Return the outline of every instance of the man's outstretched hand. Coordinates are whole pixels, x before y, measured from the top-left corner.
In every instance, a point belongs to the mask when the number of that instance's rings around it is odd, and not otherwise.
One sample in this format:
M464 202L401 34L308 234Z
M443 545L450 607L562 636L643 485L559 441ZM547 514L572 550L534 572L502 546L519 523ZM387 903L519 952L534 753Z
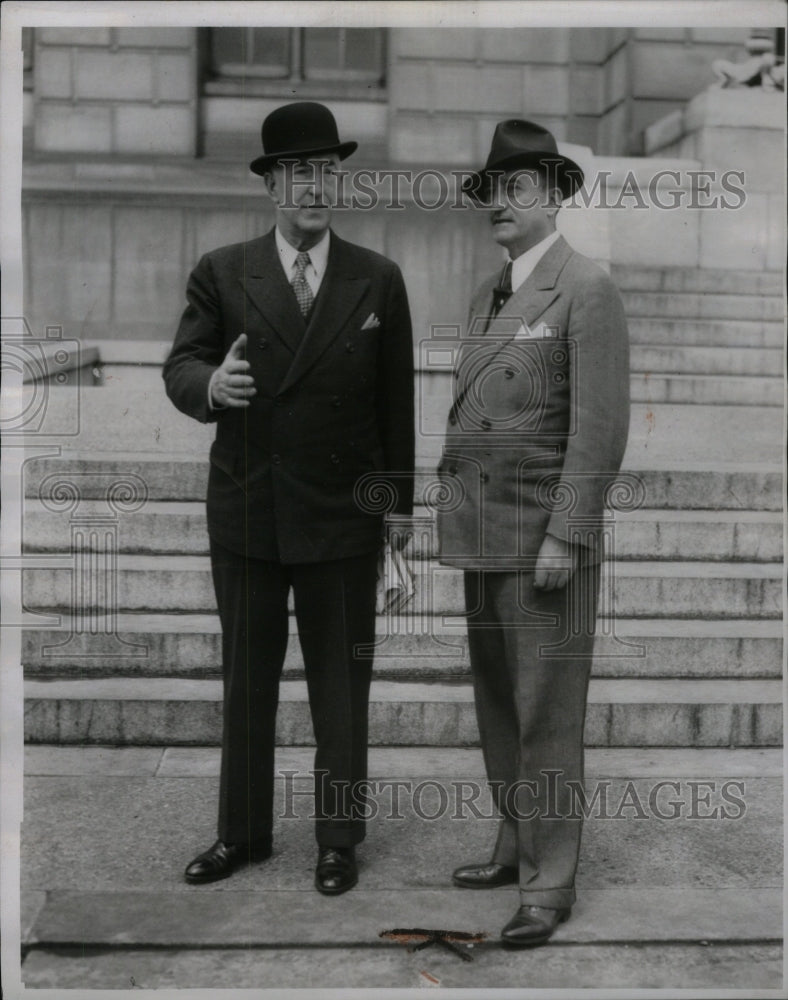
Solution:
M542 590L550 590L562 588L567 584L576 567L577 557L569 545L560 539L548 534L544 539L539 552L535 571L534 588Z
M247 374L250 368L249 362L242 358L246 346L247 334L241 334L231 346L222 364L213 374L210 385L211 396L213 404L218 407L246 407L250 405L250 398L256 394L253 378Z

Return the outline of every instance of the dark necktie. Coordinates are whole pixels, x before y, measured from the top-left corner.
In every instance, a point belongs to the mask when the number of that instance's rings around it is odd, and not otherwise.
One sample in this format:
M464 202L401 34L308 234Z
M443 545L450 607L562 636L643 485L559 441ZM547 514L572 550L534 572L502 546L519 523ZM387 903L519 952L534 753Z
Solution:
M503 306L512 294L511 277L512 261L507 261L499 283L493 290L493 316L497 316Z
M312 306L314 299L313 293L305 275L305 270L310 262L310 255L306 252L298 252L295 262L295 275L292 280L291 284L297 300L301 312L304 317L308 316Z
M498 314L504 305L512 295L511 278L512 263L510 259L506 264L498 283L493 290L491 310L490 316L485 327L485 333L489 329L489 325Z

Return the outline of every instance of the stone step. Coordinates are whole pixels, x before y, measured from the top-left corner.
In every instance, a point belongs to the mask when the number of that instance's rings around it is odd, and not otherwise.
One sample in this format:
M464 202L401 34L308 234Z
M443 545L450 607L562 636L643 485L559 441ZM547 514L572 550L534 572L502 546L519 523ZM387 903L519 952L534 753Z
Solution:
M745 462L753 472L759 463L782 466L784 448L782 443L783 429L782 411L777 407L751 406L697 405L656 403L650 404L632 403L629 435L622 466L623 470L692 469L696 471L726 469L736 471L744 468ZM657 506L649 500L648 506Z
M333 919L335 902L311 893L284 890L219 892L206 890L156 892L130 890L111 892L59 890L50 893L24 943L30 948L113 947L122 939L124 946L180 948L238 947L271 949L281 947L389 947L378 936L382 928L379 891L360 887L353 892L353 903L338 926ZM714 942L736 940L780 940L780 889L770 887L758 901L740 890L703 888L691 890L656 886L647 888L586 889L572 919L554 935L553 944L589 944L603 940L630 944L681 939ZM389 889L389 912L397 912L396 927L441 926L440 918L451 912L455 927L477 926L493 945L497 936L505 899L508 906L515 890L480 894L462 893L453 888L411 888ZM718 906L726 905L726 921L720 922ZM670 924L654 918L656 914L670 915ZM212 909L212 919L206 919L206 908Z
M539 982L543 988L571 994L592 981L599 991L665 987L670 990L729 991L735 989L750 997L754 990L771 990L776 997L782 981L782 945L777 941L739 941L718 944L705 940L686 943L606 942L599 944L563 942L557 933L550 949L539 948L538 964L530 951L507 954L496 941L500 926L518 907L512 896L497 913L493 943L475 945L476 964L471 965L433 945L426 955L401 945L374 948L341 946L249 948L116 948L85 951L84 947L33 949L24 960L22 975L27 989L115 991L127 989L130 983L143 989L174 992L172 984L219 996L230 990L257 991L261 982L286 990L330 992L345 997L353 987L361 995L379 989L392 996L399 988L411 995L421 988L442 988L449 997L461 989L475 996L491 995L491 986L519 996L522 982ZM712 904L715 914L727 911L728 897L717 897ZM600 900L598 909L617 907L617 896ZM638 905L651 908L653 904L649 894L638 895ZM445 903L428 912L443 918L447 912ZM213 919L211 903L204 907L206 923ZM374 893L375 912L380 913L381 894ZM421 915L419 899L411 907ZM735 923L746 923L746 912ZM289 897L280 906L289 909ZM476 929L478 919L466 925Z
M782 516L780 512L748 511L712 511L643 509L638 511L617 513L613 524L616 559L778 561L782 559ZM117 516L117 544L119 552L148 554L208 554L208 539L204 504L199 502L148 501L140 510ZM51 510L52 502L29 499L25 504L23 547L29 553L71 551L70 511ZM423 558L437 553L437 530L422 527L429 516L424 507L413 511L420 529L406 550L409 555ZM99 543L99 536L87 533L91 517L96 525L110 511L103 501L85 500L80 503L78 513L84 548L91 549Z
M26 497L52 496L59 482L65 479L76 487L84 499L103 499L111 485L127 476L137 477L143 482L146 501L205 501L209 465L205 456L189 457L179 453L157 455L130 451L118 453L101 451L68 453L52 458L29 458L25 464L24 489ZM782 509L782 475L779 463L767 464L758 462L712 463L686 455L684 460L662 467L631 466L628 471L642 480L648 507L709 510L778 511ZM415 496L420 498L426 484L434 481L435 466L422 463L417 474ZM695 440L693 429L689 429L689 444ZM698 414L702 409L692 407L690 412ZM717 414L708 424L713 427Z
M611 277L620 291L631 291L673 293L702 292L732 295L782 296L784 291L783 276L779 271L749 271L729 269L691 268L675 267L655 268L621 264L614 264L611 268Z
M584 741L589 746L780 746L782 721L780 680L617 680L591 679ZM25 681L25 740L32 743L139 745L216 745L221 739L221 680L130 678L94 679ZM479 740L471 684L373 681L369 709L370 745L474 746ZM282 745L307 745L313 742L305 681L287 679L281 682L276 740Z
M781 751L775 749L592 749L586 755L587 797L606 790L606 805L598 797L585 824L572 919L559 927L550 946L533 952L505 952L498 944L500 929L519 904L515 886L486 893L465 893L449 885L450 871L458 864L488 856L494 834L480 750L424 747L370 749L370 778L382 780L374 799L379 808L357 853L361 879L353 892L335 900L320 896L311 885L316 851L307 795L286 812L284 779L276 780L274 852L269 861L239 870L230 881L199 888L184 885L181 871L191 856L214 839L218 748L26 746L21 918L22 977L28 989L47 988L57 995L67 990L235 988L336 987L338 997L353 987L463 986L474 997L499 986L522 992L522 984L571 990L663 987L667 996L691 988L722 991L740 987L746 997L781 987L782 859ZM468 962L435 946L418 951L378 936L391 928L416 926L485 933ZM312 748L280 748L275 766L304 774L312 767ZM724 804L723 787L746 804L726 821L699 821ZM454 805L481 784L480 815ZM393 778L412 782L400 791L397 821L389 820Z
M116 632L109 635L91 634L88 622L63 615L59 628L26 628L22 634L22 662L28 678L131 676L211 678L221 676L221 635L218 616L207 614L120 614L115 621ZM614 622L598 621L593 673L597 677L692 678L780 678L782 669L782 627L778 620L618 619ZM374 658L375 678L402 680L468 679L470 674L464 618L423 618L414 630L412 622L378 616ZM303 662L292 615L283 676L290 678L303 677Z
M604 573L609 583L603 584L602 615L607 618L612 612L621 617L779 618L782 603L781 568L778 564L743 562L631 562L617 562ZM215 603L208 557L195 556L118 555L110 574L102 557L84 561L78 583L83 590L78 607L118 611L214 611ZM408 610L411 615L446 613L461 614L463 609L463 578L460 570L436 565L413 562L416 592ZM63 556L51 556L62 563L48 568L43 555L41 564L22 571L23 607L33 611L72 608L74 573L62 565ZM604 596L609 588L612 592L612 608Z
M647 373L655 377L660 376L716 375L725 376L764 376L777 382L780 378L783 364L783 352L778 348L730 347L724 352L712 347L684 347L677 345L655 346L632 344L630 365L634 375ZM157 358L155 363L102 364L91 368L96 383L118 390L146 391L150 395L158 395L161 391L161 360ZM718 388L719 398L685 400L689 402L737 402L738 387L722 380ZM421 381L434 375L434 370L421 369L417 377ZM633 399L638 399L640 390L638 379L632 378ZM680 396L665 394L664 401L676 400L683 401ZM767 391L778 394L782 398L781 389L767 386ZM429 391L429 380L422 392ZM756 396L751 402L759 402Z
M667 375L659 373L636 374L631 377L631 398L633 402L750 405L782 407L784 400L784 386L781 379L770 377L719 375Z
M148 746L144 747L86 746L66 746L28 743L23 748L25 777L50 777L91 779L102 777L211 779L220 776L221 750L220 746ZM585 758L585 777L593 781L620 779L631 780L675 778L713 778L758 780L783 778L782 748L671 748L589 748ZM431 747L371 747L368 756L369 775L375 779L397 777L445 779L464 778L483 778L487 775L481 748ZM277 747L275 751L275 779L280 785L286 772L307 772L314 765L314 746ZM70 874L77 879L73 888L80 888L79 872ZM774 808L782 820L781 803L774 803Z
M688 318L671 314L628 315L628 327L631 345L668 345L672 347L704 346L721 348L726 347L756 349L767 348L780 349L785 343L785 326L778 320L759 319L748 313L741 318L712 318L706 317Z
M631 348L630 361L632 372L636 374L647 374L657 377L667 374L686 377L692 375L753 376L764 376L774 381L781 382L783 366L783 350L776 348L729 347L723 351L716 347L665 345L633 344Z
M657 370L649 370L633 373L630 377L631 398L634 403L643 402L666 404L782 406L784 392L782 380L779 376L781 361L775 371L764 376L709 373L664 373ZM419 408L421 427L442 428L451 405L454 382L451 371L425 370L418 375L424 384L423 395ZM759 353L758 349L748 349Z
M784 314L782 297L778 295L766 296L759 294L723 294L707 292L647 291L625 291L621 293L627 318L642 317L648 318L661 317L671 317L706 320L713 319L782 321Z
M8 398L9 412L22 411L24 407L40 410L40 425L30 420L30 431L39 445L54 445L80 454L107 453L109 443L115 455L128 453L206 458L216 427L204 425L179 413L165 396L135 389L117 393L97 386L68 389L47 388L49 393L40 399L29 388L17 394L12 389ZM782 427L781 416L773 407L698 405L671 403L633 404L629 443L625 459L625 469L673 468L700 463L717 468L737 462L781 462ZM419 392L418 412L417 455L424 464L440 453L445 433L446 411L435 405L426 387ZM674 333L666 336L665 328L659 325L632 342L648 344L681 343ZM738 347L751 343L738 322L731 343ZM687 345L718 343L706 330L699 339L685 341ZM784 343L783 325L773 323L775 347ZM769 346L753 341L752 347Z

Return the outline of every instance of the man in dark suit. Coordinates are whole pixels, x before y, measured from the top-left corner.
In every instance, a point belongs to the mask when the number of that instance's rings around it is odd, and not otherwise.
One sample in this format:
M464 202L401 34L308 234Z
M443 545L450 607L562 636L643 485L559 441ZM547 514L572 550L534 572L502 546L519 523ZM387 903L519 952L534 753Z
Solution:
M502 932L503 943L523 948L544 943L572 909L582 818L572 794L583 778L583 733L599 584L602 524L606 495L619 469L627 438L629 411L628 335L620 297L605 271L573 250L555 229L558 208L583 182L579 166L558 153L553 135L531 122L510 119L497 125L487 166L466 181L465 190L478 202L489 202L494 239L509 252L503 272L484 281L472 299L468 324L455 368L455 391L439 473L451 500L438 520L442 563L464 569L469 646L478 721L487 772L501 819L491 861L457 868L452 878L459 887L484 888L518 882L521 906Z
M268 857L272 849L275 730L279 683L288 637L288 595L292 589L315 738L316 888L327 895L344 892L358 881L354 846L364 838L363 795L355 792L367 773L367 714L372 662L358 650L374 641L377 556L384 532L383 515L364 499L363 483L377 476L387 488L393 517L411 513L413 462L413 357L409 308L400 269L384 257L338 238L329 228L338 163L357 149L356 142L340 142L333 116L323 105L302 101L272 111L262 126L263 155L251 163L276 205L276 226L266 236L206 253L190 276L186 295L188 303L163 372L168 395L179 409L200 421L217 421L217 434L211 449L207 509L212 571L223 636L224 716L217 842L186 867L185 880L199 884L226 877L243 863Z

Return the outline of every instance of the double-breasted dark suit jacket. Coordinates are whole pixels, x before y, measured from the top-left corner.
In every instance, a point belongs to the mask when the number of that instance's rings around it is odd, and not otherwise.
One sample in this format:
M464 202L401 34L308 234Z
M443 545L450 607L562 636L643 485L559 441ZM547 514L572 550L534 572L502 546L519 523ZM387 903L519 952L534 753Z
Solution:
M484 333L497 274L485 281L474 295L455 370L455 390L439 472L447 496L438 515L441 561L452 566L493 570L532 568L546 533L581 546L577 550L583 562L598 561L606 491L619 470L627 440L629 416L629 354L627 329L620 296L606 272L559 237L547 250L525 282L512 295Z
M283 269L272 230L262 238L217 249L203 256L189 278L185 311L163 372L167 393L178 409L201 421L217 420L217 434L211 449L207 505L208 529L212 538L231 550L288 564L335 560L374 550L381 542L383 508L402 515L411 513L414 441L412 334L407 298L399 267L382 256L331 235L327 266L308 323L302 316ZM248 407L212 410L208 403L208 382L238 336L247 333L246 357L257 391ZM383 479L378 508L359 497L358 483L371 473Z

